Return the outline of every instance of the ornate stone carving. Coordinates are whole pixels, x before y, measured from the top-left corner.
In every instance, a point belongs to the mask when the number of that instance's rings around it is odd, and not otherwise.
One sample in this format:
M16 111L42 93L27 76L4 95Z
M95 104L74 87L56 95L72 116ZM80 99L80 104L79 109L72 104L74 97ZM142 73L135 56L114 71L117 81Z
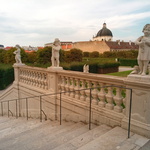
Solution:
M144 36L140 36L135 42L138 46L139 44L139 51L138 56L137 58L140 71L141 72L137 73L143 76L146 75L148 64L150 60L150 24L146 24L143 29Z
M56 38L52 46L52 58L51 56L52 67L59 67L59 62L60 64L59 59L59 52L61 48L61 44L59 39L57 38Z
M16 54L15 55L15 56L16 63L14 64L22 64L21 57L20 51L21 53L20 46L18 45L14 46L18 49L12 53Z

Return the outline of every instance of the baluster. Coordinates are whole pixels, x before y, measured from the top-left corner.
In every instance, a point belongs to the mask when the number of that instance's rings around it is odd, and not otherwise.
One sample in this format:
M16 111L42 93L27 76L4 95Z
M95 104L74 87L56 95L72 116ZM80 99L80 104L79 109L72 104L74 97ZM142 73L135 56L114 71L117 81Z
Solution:
M33 87L34 83L34 73L35 72L31 71L31 84Z
M105 107L106 102L105 101L105 97L106 93L104 88L104 84L102 83L100 83L100 88L101 86L100 91L98 94L98 98L99 96L100 100L98 104L100 107Z
M26 84L30 83L29 82L29 71L27 69L26 74Z
M66 95L70 96L70 79L71 78L67 77L67 82L66 89L67 91Z
M19 77L20 75L19 82L22 82L22 70L20 68L20 73Z
M28 82L29 86L31 82L30 80L31 80L30 76L32 75L30 75L31 73L29 70L28 77Z
M42 83L43 85L42 81L43 83L42 78L42 74L43 73L39 72L39 87L42 88Z
M59 76L58 81L58 90L59 92L62 91L62 80L61 76Z
M93 98L92 103L96 105L98 104L98 89L96 88L98 84L97 82L93 82L93 87L94 89L92 91L92 96Z
M41 75L39 71L38 73L38 86L40 89L41 85Z
M81 91L80 90L81 97L80 95L80 100L85 101L86 97L85 96L85 90L81 90L84 89L86 89L85 84L85 80L81 79L83 80L79 80L82 82L82 85L80 89Z
M39 72L37 72L36 85L36 87L39 87Z
M36 72L33 72L33 86L36 86Z
M64 81L63 79L64 85L64 93L65 91L64 95L67 95L66 91L67 93L67 80L65 76L64 77Z
M121 88L117 87L116 90L116 96L113 97L114 101L115 101L116 105L114 108L115 111L118 112L122 112L122 106L121 105L123 101L123 98L121 94Z
M126 102L126 97L127 93L126 95L127 90L125 90L125 98L123 98L123 104L125 108L123 108L123 112L125 115L126 109L126 104L127 100Z
M126 112L126 97L124 98L123 99L123 104L125 107L124 109L123 107L123 114L127 113Z
M86 102L90 102L90 90L87 90L85 91L86 95ZM91 81L87 81L87 88L91 88Z
M70 78L71 82L70 91L74 91L75 85L75 83L74 78ZM73 99L75 95L75 92L71 92L70 95Z
M62 83L61 88L62 92L66 92L65 91L65 77L63 76L61 76L62 80ZM66 93L64 93L64 94L65 94Z
M26 71L24 69L24 83L26 83Z
M23 82L23 70L21 70L20 75L20 82Z
M44 76L44 83L46 91L48 88L48 78L47 80L48 76L46 72Z
M111 111L114 107L113 100L113 91L112 87L108 87L108 93L106 94L106 98L108 103L106 104L106 108L110 109Z
M44 73L41 72L41 88L44 89Z
M75 79L76 82L75 91L76 89L75 93L75 97L76 99L80 99L80 90L79 92L80 88L80 80L79 79Z

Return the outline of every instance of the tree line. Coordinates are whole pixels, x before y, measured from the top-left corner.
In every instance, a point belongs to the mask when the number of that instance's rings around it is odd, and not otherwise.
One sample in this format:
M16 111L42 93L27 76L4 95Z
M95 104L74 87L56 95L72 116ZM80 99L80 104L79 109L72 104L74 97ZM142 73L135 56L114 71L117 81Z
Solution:
M112 52L107 51L102 54L101 55L98 51L88 52L83 52L79 49L74 48L67 51L65 51L61 49L60 52L60 62L68 62L66 63L75 62L82 62L83 58L83 57L92 58L100 57L103 58L124 58L133 59L137 58L138 51L134 50L130 51L126 51ZM51 61L52 51L52 47L45 47L42 49L40 49L36 52L26 53L21 47L21 58L23 63L38 63L43 64L50 63ZM11 64L15 63L15 56L13 53L16 49L15 47L8 50L6 50L0 49L0 63Z

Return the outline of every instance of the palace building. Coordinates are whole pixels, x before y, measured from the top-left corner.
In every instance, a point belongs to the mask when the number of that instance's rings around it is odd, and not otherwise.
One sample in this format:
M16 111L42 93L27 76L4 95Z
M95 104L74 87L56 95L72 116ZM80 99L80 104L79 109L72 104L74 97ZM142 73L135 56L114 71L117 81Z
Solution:
M61 42L61 46L63 50L69 50L73 48L76 48L82 50L84 52L88 52L99 51L97 52L102 53L106 51L123 51L134 50L138 50L138 45L135 45L135 43L130 41L129 42L119 41L121 40L113 41L113 35L111 30L107 28L106 23L103 23L103 27L97 32L96 36L93 37L92 40L88 41L72 42ZM48 43L44 45L47 46L51 46L52 44L53 43Z

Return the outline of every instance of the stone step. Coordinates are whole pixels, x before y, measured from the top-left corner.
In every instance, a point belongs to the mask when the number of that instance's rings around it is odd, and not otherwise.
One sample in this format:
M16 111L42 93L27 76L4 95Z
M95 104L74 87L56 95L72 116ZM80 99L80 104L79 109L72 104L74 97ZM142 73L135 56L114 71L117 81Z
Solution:
M45 150L50 149L54 149L55 147L59 147L58 146L63 144L79 136L80 135L85 133L89 131L88 126L89 125L84 125L83 123L83 126L75 128L74 130L67 132L64 134L60 135L60 136L55 138L55 139L48 138L46 143L42 143L40 147L35 147L33 148L32 146L32 150L39 150L43 149Z
M118 145L120 143L126 140L127 138L127 131L119 127L115 127L115 128L111 130L103 135L97 138L93 141L90 142L78 149L79 150L111 150L115 149Z
M113 150L137 150L144 146L144 145L150 140L146 138L136 134L132 134L134 135L132 136L116 146L117 147ZM150 147L149 148L150 150Z
M148 149L149 145L149 139L148 139L139 135L131 133L130 139L127 139L127 131L119 127L112 128L105 125L97 126L92 124L92 130L88 130L88 126L81 122L77 123L71 122L63 122L60 126L58 121L50 121L50 120L42 122L36 119L31 119L30 118L28 122L25 118L20 118L16 119L11 117L9 118L0 118L0 150L38 150L77 150L75 149L82 150L138 150L143 147L144 143ZM145 149L140 149L143 150Z
M23 132L27 130L29 130L39 126L41 124L38 119L38 122L37 120L27 121L23 119L15 119L15 122L14 120L8 121L4 123L4 122L2 123L3 127L3 128L0 129L0 139L6 137L6 136L10 136L18 133Z
M2 130L1 132L3 131L3 134L1 134L0 140L3 141L3 139L7 139L7 140L18 137L23 134L30 134L32 130L33 133L35 131L33 130L38 130L38 128L43 129L45 129L45 126L48 124L50 124L50 122L49 121L42 123L38 121L39 122L27 121L26 122L22 122L22 124L16 125L17 126L12 128L11 126L10 129L11 129L10 132L5 132ZM51 123L52 125L52 123L55 124L57 123L53 122Z
M63 122L63 125L59 126L57 121L57 125L53 126L50 124L45 125L44 127L42 124L40 128L37 128L30 130L30 134L29 132L24 133L24 132L20 134L15 138L4 141L1 143L0 141L1 148L6 149L10 149L14 150L19 149L27 149L27 147L32 147L32 145L33 145L37 142L38 144L42 142L40 141L46 140L44 139L48 136L51 136L52 140L55 136L55 135L60 134L70 129L71 130L76 124L72 122Z
M52 130L51 134L48 134L44 136L41 139L41 137L37 139L34 139L32 143L30 143L32 142L28 143L28 145L29 146L23 145L29 149L35 150L42 149L52 149L56 146L62 143L62 142L64 143L65 138L63 141L62 137L68 135L69 138L69 133L72 133L72 137L73 136L73 132L83 127L85 125L82 123L74 123L74 124L69 126L65 126L60 130L56 131L58 132L53 132ZM83 130L83 129L79 132L86 132L87 130L88 129Z
M75 138L69 141L62 145L58 146L54 149L52 150L75 150L93 140L94 140L104 134L110 130L111 130L111 127L109 127L106 125L102 125L100 126L99 126L93 129L86 132L87 133L82 134Z

